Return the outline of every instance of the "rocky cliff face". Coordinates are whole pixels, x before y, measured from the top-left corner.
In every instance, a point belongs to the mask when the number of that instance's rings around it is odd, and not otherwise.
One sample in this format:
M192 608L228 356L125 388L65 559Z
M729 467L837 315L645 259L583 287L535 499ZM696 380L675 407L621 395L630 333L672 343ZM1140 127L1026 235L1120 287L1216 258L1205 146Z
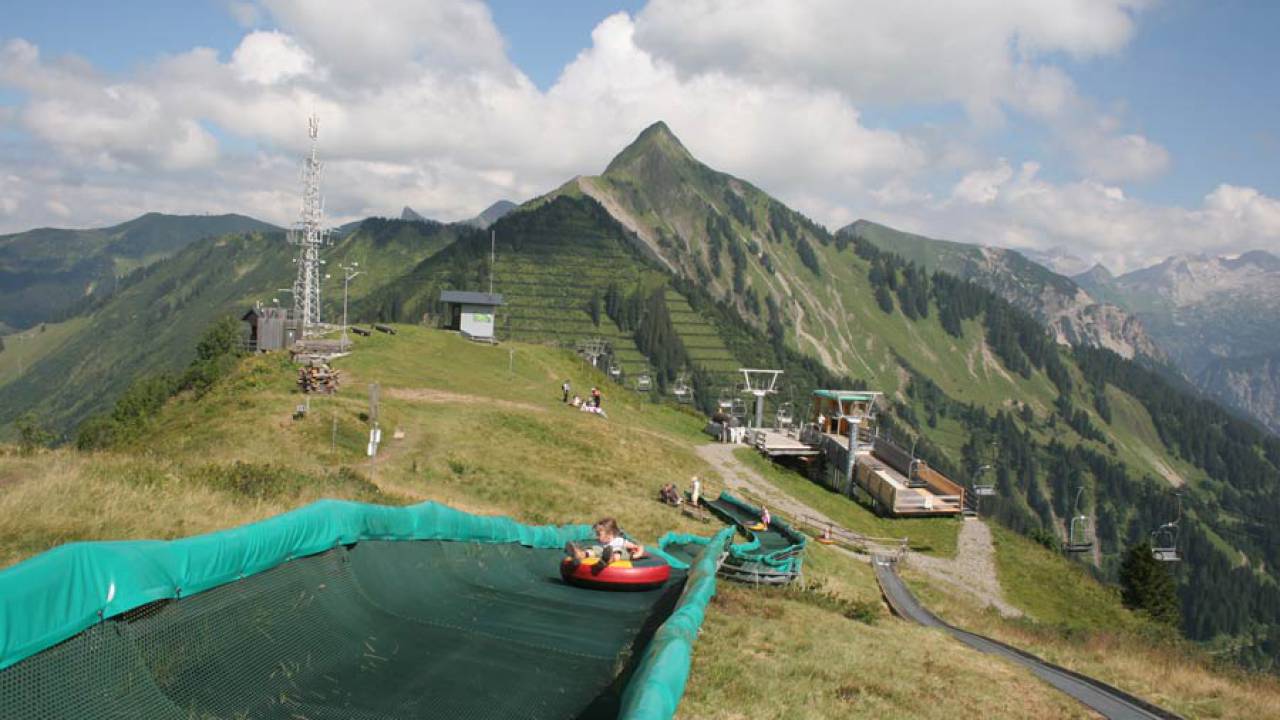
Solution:
M1014 250L944 241L903 232L874 223L860 220L840 231L868 240L887 251L894 252L931 270L940 270L975 282L991 290L1021 309L1034 315L1048 326L1061 344L1079 344L1107 348L1129 359L1139 355L1162 360L1165 354L1147 333L1142 322L1117 305L1101 302L1071 279L1055 273Z
M1197 379L1200 386L1210 395L1252 416L1273 432L1280 435L1280 353L1244 358L1219 360L1210 364Z
M1280 354L1280 259L1266 252L1256 251L1233 258L1193 255L1172 257L1157 265L1116 277L1095 270L1076 278L1093 293L1108 298L1137 316L1178 367L1208 392L1276 429L1280 410L1280 399L1276 392L1276 359Z

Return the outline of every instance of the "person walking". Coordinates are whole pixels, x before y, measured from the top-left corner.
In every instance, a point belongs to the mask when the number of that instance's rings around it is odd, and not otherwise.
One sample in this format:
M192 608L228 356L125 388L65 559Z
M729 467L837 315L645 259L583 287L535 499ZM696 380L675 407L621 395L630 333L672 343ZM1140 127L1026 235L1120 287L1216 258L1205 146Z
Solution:
M571 390L571 386L570 381L566 379L562 385L563 399L563 403L568 403L570 399Z
M598 388L593 387L591 392L592 400L594 407L600 408L601 404L602 396Z

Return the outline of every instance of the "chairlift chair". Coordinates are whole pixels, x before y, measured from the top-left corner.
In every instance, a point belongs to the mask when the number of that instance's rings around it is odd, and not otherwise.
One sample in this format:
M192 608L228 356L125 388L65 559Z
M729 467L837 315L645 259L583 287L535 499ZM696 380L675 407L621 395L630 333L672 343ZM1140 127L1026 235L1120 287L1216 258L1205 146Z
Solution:
M735 398L729 388L725 387L720 389L717 404L720 411L726 414L732 414L733 407Z
M620 366L615 362L611 362L608 367L608 374L616 381L621 377L622 371Z
M1088 517L1084 515L1079 515L1072 518L1065 550L1069 553L1083 553L1090 552L1093 548L1092 534Z
M794 418L794 410L793 403L789 402L782 402L777 407L775 413L776 428L779 430L784 430L792 427Z
M979 479L984 471L992 469L990 465L984 465L978 469L974 479L973 487L973 491L976 496L985 497L994 496L996 493L994 483L979 483Z
M1164 562L1179 562L1181 559L1178 552L1178 527L1181 516L1181 496L1177 495L1177 514L1175 520L1161 525L1151 533L1150 542L1154 559Z
M1181 560L1177 548L1177 526L1176 521L1162 525L1151 533L1152 556L1158 561L1167 562L1177 562Z
M650 375L648 372L644 372L637 377L636 382L636 391L646 392L652 390L652 380Z
M1081 487L1077 494L1074 510L1075 514L1072 518L1068 531L1068 536L1065 550L1069 553L1083 553L1092 551L1094 543L1089 517L1080 511L1080 502L1085 488Z
M677 402L684 404L691 402L692 398L692 393L687 381L685 373L680 373L672 390Z

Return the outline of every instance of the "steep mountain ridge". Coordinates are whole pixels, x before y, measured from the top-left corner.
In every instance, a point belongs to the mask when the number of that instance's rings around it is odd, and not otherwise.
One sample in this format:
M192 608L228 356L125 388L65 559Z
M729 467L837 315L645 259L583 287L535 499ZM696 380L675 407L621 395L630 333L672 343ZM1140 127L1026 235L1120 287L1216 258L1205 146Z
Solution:
M54 320L74 311L75 306L113 292L120 277L171 255L199 239L238 232L267 232L277 228L269 224L243 215L171 215L149 213L111 227L82 230L42 228L0 237L0 323L20 328Z
M941 270L984 286L1040 320L1052 330L1058 343L1106 348L1126 358L1138 357L1163 358L1163 353L1148 334L1140 321L1114 305L1097 300L1071 279L1055 273L1014 250L939 240L897 230L867 220L858 220L837 232L867 240L883 250L897 254L932 271Z

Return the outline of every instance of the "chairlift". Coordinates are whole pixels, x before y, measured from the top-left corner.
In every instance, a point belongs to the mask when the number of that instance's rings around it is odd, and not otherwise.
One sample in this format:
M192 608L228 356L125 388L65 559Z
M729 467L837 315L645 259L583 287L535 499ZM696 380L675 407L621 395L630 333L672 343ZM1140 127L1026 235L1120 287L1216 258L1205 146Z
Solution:
M731 416L737 419L740 425L745 425L745 420L747 416L747 405L744 399L736 397L731 399L731 408L730 412Z
M792 402L783 402L778 405L775 412L775 422L777 430L783 430L792 427L794 419L794 407Z
M1153 557L1158 561L1167 562L1179 562L1181 559L1178 552L1178 527L1181 515L1181 496L1177 495L1177 514L1175 520L1161 525L1151 533L1151 543Z
M622 368L615 362L611 362L608 367L608 374L616 381L620 380L622 373Z
M689 403L692 399L692 392L687 380L687 374L682 372L678 375L675 383L672 388L672 392L678 403Z
M652 388L652 380L650 374L646 371L637 376L635 390L643 392L649 392Z
M973 483L973 491L976 496L985 497L994 496L996 493L994 483L980 483L978 478L981 478L983 472L992 469L990 465L984 465L979 467L975 475Z
M735 398L733 394L729 388L725 387L720 389L717 404L720 411L726 414L731 414L734 406Z
M1092 551L1094 544L1093 535L1089 517L1080 510L1080 502L1085 488L1081 487L1077 494L1073 516L1070 523L1065 551L1069 553L1083 553Z

